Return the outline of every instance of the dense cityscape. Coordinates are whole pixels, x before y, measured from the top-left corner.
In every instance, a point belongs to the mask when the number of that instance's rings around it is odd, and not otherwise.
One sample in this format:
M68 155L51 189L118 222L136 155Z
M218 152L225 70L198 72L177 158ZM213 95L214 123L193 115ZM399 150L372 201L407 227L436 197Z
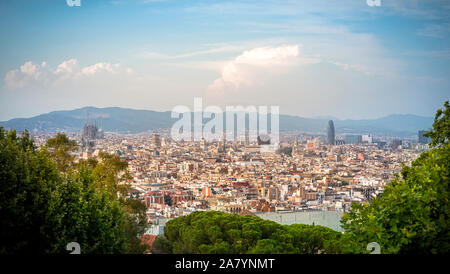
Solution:
M241 141L183 141L177 142L171 139L168 130L163 129L148 133L129 135L106 133L93 122L88 119L83 132L68 134L79 143L79 148L75 155L75 162L92 157L97 157L101 151L119 156L123 160L128 162L128 170L132 178L129 182L133 188L129 195L142 201L146 205L148 220L151 225L148 234L159 235L164 234L164 224L170 219L201 210L213 210L241 214L252 214L284 224L291 223L321 224L341 232L340 217L350 209L352 202L361 203L367 202L382 193L384 186L392 180L401 170L403 165L408 165L422 152L427 150L429 139L422 136L425 131L419 131L417 137L399 138L365 135L336 135L333 122L330 120L325 134L308 134L296 132L287 132L281 133L280 149L275 152L261 152L261 141L250 143L248 136ZM55 135L48 133L34 133L33 137L38 145L44 144L46 140Z

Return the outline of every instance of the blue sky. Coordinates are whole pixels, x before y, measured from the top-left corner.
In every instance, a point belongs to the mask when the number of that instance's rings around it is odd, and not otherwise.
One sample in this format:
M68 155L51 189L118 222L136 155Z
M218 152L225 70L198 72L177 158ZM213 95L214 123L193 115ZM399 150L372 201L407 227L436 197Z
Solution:
M50 111L88 106L106 107L113 106L158 110L170 110L176 105L192 105L194 96L203 96L205 105L279 105L281 113L310 117L327 115L357 119L382 117L390 114L403 113L431 116L450 96L450 1L382 0L381 6L368 6L366 0L312 1L248 1L118 0L114 1L81 0L81 7L69 7L64 0L31 1L17 0L3 0L0 4L0 120L32 116Z

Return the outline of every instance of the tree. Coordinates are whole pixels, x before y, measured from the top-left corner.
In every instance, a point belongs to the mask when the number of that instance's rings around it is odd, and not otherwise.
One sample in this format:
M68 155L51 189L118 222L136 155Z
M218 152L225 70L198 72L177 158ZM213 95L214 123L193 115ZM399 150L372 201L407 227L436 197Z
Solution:
M74 140L70 140L65 134L59 133L55 137L47 140L46 145L49 151L51 156L55 159L59 168L62 172L67 172L73 162L74 157L70 153L77 149L77 144Z
M448 141L450 129L449 118L449 103L445 102L445 111L438 110L433 128L428 134L433 138L432 144L437 147L423 154L408 167L403 167L401 174L386 186L381 196L374 199L371 204L353 204L350 212L343 217L342 223L345 230L346 237L353 239L353 245L347 245L347 252L363 252L365 246L370 242L376 242L380 244L382 253L450 253L450 213L449 202L450 160L450 145Z
M317 225L293 224L288 226L288 230L293 237L293 242L294 246L298 247L298 253L307 254L338 253L342 253L340 239L341 241L342 234L329 228Z
M449 144L450 136L450 105L448 100L444 104L444 109L438 109L436 113L433 125L433 129L432 129L424 134L425 137L431 137L431 146L441 146Z
M123 232L125 226L126 214L123 210L121 204L110 196L106 191L96 188L94 182L95 178L91 169L87 166L81 166L76 172L72 171L68 176L65 184L62 185L60 191L61 201L58 212L62 214L61 224L58 228L60 234L58 250L63 250L68 242L78 242L81 246L82 253L90 253L107 254L120 253L125 250L125 240Z
M141 238L140 238L145 232L148 227L147 216L146 211L147 209L145 205L142 201L135 199L122 199L121 203L126 213L125 225L124 226L125 248L124 252L128 254L142 254L149 248L148 245L142 243Z
M59 202L56 192L62 181L59 175L56 165L51 159L46 151L36 151L32 141L27 131L23 132L21 137L17 136L16 131L6 131L0 126L0 217L1 232L0 237L0 253L35 253L51 251L58 235L56 227L60 220L58 214L55 214L55 210L58 206Z
M75 147L75 143L62 134L49 140L45 146L38 151L26 130L19 138L14 130L7 132L0 127L0 214L1 218L0 253L66 253L66 244L74 241L80 244L82 253L142 253L146 247L140 244L139 236L143 234L146 227L145 205L140 201L125 199L117 193L121 189L118 183L125 174L126 164L113 156L102 155L101 162L91 159L74 165L68 157Z
M125 198L126 194L130 189L130 185L126 181L131 177L127 169L128 165L127 161L122 161L118 156L100 152L97 160L88 159L87 162L92 169L95 178L94 183L96 187L104 190L109 194L111 198L117 200L120 204L125 213L125 220L123 232L125 243L124 253L143 254L147 250L148 246L142 243L140 238L145 232L148 226L146 211L146 206L141 200L129 198Z
M129 173L127 170L128 164L126 161L122 161L117 155L108 154L100 151L98 158L99 160L93 164L93 171L95 178L96 176L95 182L98 188L105 189L112 197L119 198L119 195L124 196L129 189L127 181L130 177Z
M254 216L243 216L214 211L194 212L188 215L173 219L166 223L163 237L159 237L158 246L168 253L192 253L213 254L217 253L246 254L303 253L309 254L324 253L337 253L341 251L337 246L340 242L341 233L337 232L325 227L309 225L296 225L286 226Z
M111 199L118 201L124 213L124 222L122 231L124 240L124 253L143 254L148 249L147 245L143 244L140 238L145 232L148 226L146 211L146 206L141 200L129 198L124 198L130 189L130 185L126 181L131 178L127 169L128 165L127 161L122 161L118 156L100 152L97 159L93 158L89 158L85 160L81 160L79 164L74 167L78 170L83 167L88 168L92 171L93 178L92 183L95 187L102 190L108 194Z

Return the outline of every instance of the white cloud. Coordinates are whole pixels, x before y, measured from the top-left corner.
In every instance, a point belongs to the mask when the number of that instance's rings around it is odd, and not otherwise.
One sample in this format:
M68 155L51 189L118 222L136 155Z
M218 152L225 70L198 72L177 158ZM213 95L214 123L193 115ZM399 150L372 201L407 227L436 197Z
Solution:
M118 72L119 68L120 68L120 64L113 64L105 62L102 62L81 68L77 59L71 59L63 62L58 66L54 73L55 75L59 75L64 79L71 78L75 79L84 76L93 76L99 73L104 72L113 74ZM130 73L130 71L127 67L125 70Z
M53 74L60 75L65 78L68 77L75 75L79 70L79 64L77 59L71 59L64 61L60 64L59 64Z
M222 69L221 77L215 80L206 90L208 96L222 95L228 91L235 91L241 87L252 86L257 82L261 83L265 79L258 77L262 74L268 73L272 75L282 73L286 70L302 63L314 63L319 61L317 59L309 58L300 58L300 45L285 45L274 47L260 47L245 51L233 60L225 63Z
M143 53L143 57L149 59L173 60L189 58L193 57L223 53L234 52L238 52L243 50L249 46L249 45L245 43L240 43L234 44L230 43L232 44L228 44L222 45L224 44L213 45L213 47L201 50L198 50L190 52L180 54L170 55L157 52L149 51Z
M9 89L19 89L31 86L35 87L39 85L60 84L70 80L82 80L81 77L92 77L100 73L104 72L108 74L115 74L121 72L128 75L133 73L132 68L122 68L120 64L114 64L103 62L98 63L85 67L81 67L77 59L74 58L66 60L61 63L54 69L49 68L46 61L42 61L41 65L32 63L31 61L24 63L19 69L15 69L8 72L5 77L5 87Z
M117 72L117 70L120 66L119 64L115 64L113 65L109 63L99 63L83 68L80 72L84 75L91 76L96 74L100 72L104 72L115 73Z
M237 57L233 63L238 64L247 64L261 66L276 65L280 65L292 63L293 59L299 55L299 46L297 45L290 46L270 47L262 47L253 49L245 52L241 55Z
M34 64L30 61L28 61L21 66L20 69L11 70L6 74L5 78L6 88L12 89L23 88L31 83L36 81L43 80L45 74L41 70L41 66Z
M20 73L17 69L15 70L10 71L6 74L5 79L6 87L9 88L20 88L27 84L26 83L26 82L20 79Z
M34 78L36 78L38 77L40 73L39 72L39 66L34 64L31 62L26 62L25 64L21 66L21 71L22 73Z
M284 43L286 42L285 39L275 38L271 38L267 39L262 39L246 41L236 41L224 43L210 43L201 45L200 47L193 50L181 53L172 54L168 54L154 51L146 51L140 54L141 57L148 59L162 60L169 61L178 61L181 59L191 59L197 57L212 56L212 58L216 60L218 55L223 56L223 55L232 56L236 54L240 53L251 48L259 47L262 45L272 45Z

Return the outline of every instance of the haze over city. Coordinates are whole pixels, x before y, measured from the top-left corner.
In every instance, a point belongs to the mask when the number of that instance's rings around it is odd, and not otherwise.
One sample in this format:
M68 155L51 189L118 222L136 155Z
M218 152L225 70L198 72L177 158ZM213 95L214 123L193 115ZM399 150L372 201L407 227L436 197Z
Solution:
M280 113L307 117L332 116L344 119L371 119L393 114L413 114L431 117L449 96L450 70L448 63L450 56L450 4L446 1L382 1L381 6L369 6L365 0L349 1L156 1L102 1L82 0L80 7L69 7L65 1L19 1L0 2L0 60L0 121L21 117L28 117L56 110L67 110L86 106L105 107L114 106L162 111L170 110L176 105L192 105L194 96L203 97L206 105L280 105Z

